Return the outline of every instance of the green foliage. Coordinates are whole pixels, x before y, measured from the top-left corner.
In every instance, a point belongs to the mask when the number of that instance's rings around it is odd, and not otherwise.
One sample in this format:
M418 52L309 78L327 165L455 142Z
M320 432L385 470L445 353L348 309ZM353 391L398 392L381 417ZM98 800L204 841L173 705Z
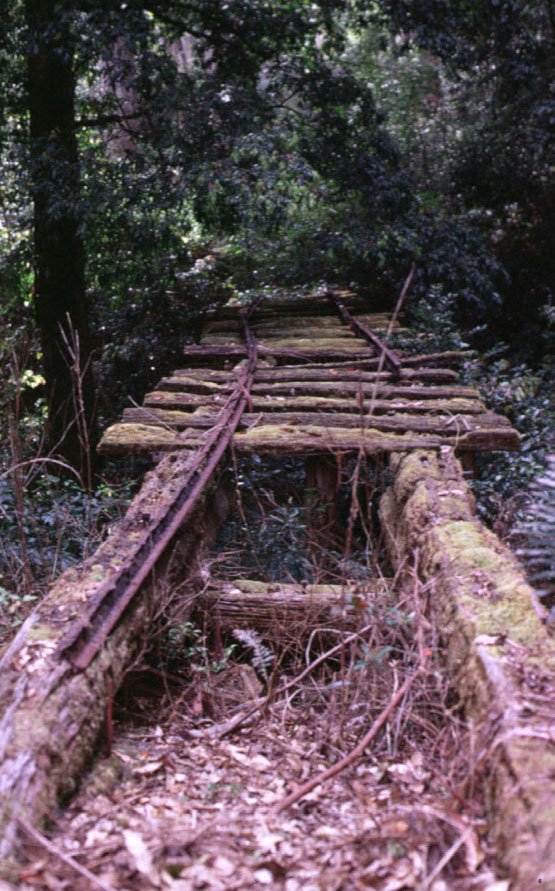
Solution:
M525 537L526 544L519 552L524 558L529 570L531 580L537 588L546 606L550 608L552 621L555 620L555 455L550 455L547 460L547 467L544 474L535 481L531 488L532 501L528 508L526 519L518 531Z
M163 648L166 661L169 665L174 662L181 663L190 663L191 670L199 674L216 673L224 671L237 648L237 644L231 644L225 647L219 659L214 659L207 646L206 635L194 623L187 621L169 627L164 635Z
M259 674L267 685L269 681L268 672L274 660L275 656L271 649L264 644L260 635L255 629L234 629L233 635L241 644L251 651L251 659L253 667Z
M479 387L488 406L509 419L522 436L521 450L513 453L488 453L479 456L477 479L473 484L479 499L479 509L486 520L491 523L498 522L498 531L507 534L522 517L528 498L526 494L531 484L541 471L552 438L554 421L552 395L553 379L549 368L536 373L526 364L486 355L478 358L468 370L468 379ZM499 352L508 349L501 344Z

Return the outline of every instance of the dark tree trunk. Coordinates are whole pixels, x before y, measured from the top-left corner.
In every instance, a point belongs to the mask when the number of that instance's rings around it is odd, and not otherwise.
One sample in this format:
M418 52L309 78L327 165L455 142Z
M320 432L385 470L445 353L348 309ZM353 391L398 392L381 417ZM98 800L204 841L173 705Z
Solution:
M90 343L85 292L85 257L83 244L78 152L75 134L74 82L71 33L56 0L26 0L26 14L29 31L28 76L28 95L30 119L32 186L34 205L35 278L35 312L40 335L49 414L48 431L49 445L82 473L85 481L90 485L90 462L93 419L94 389L90 359ZM62 328L69 345L64 341Z

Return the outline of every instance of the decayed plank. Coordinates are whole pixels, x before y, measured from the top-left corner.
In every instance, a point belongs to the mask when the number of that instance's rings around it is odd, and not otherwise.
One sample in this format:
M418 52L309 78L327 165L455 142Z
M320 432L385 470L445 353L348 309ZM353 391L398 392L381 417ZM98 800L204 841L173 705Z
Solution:
M334 363L324 362L287 365L278 365L280 380L293 380L298 373L303 381L305 375L315 374L314 380L318 380L320 374L332 373L333 377L342 380L342 375L352 375L371 372L378 368L379 360L375 357L353 363L348 361ZM403 372L420 368L431 369L459 369L464 361L466 353L455 351L424 354L420 356L408 356L398 351L403 360ZM217 383L224 383L233 379L232 375L236 374L236 367L226 370L219 368L197 366L186 368L177 368L171 375L184 375L199 380L213 381ZM274 380L276 372L275 365L259 365L256 370L255 381ZM244 357L239 357L236 362L240 363ZM309 376L305 380L312 380Z
M330 623L334 626L355 625L362 612L367 609L377 595L387 589L387 581L374 579L371 584L355 583L348 585L302 585L286 583L265 583L258 581L239 579L232 582L211 582L209 587L198 596L195 602L195 613L202 618L203 624L216 625L225 633L238 628L253 628L275 639L286 640L291 638L297 641L314 630L317 624Z
M475 387L431 385L408 384L404 386L384 383L349 381L281 381L275 382L268 381L253 384L253 396L260 398L264 395L269 397L282 396L316 396L333 397L345 395L345 401L354 400L361 393L366 397L375 397L379 399L427 400L432 399L480 399L480 392ZM168 392L188 396L187 387L180 387L180 378L166 378L163 385L153 392ZM208 397L221 398L225 393L225 388L209 388Z
M367 398L363 401L353 398L349 400L319 396L259 396L255 394L249 402L253 411L326 411L362 414L369 412L370 407L375 414L406 412L421 414L426 413L481 414L487 410L483 401L477 398L412 399L392 398L388 400ZM167 391L154 391L145 396L144 407L163 407L167 409L192 410L199 407L206 407L208 411L217 408L225 396L204 397L199 395Z
M420 386L414 382L405 386L379 382L349 381L299 381L283 382L279 381L275 383L269 382L255 383L252 390L253 394L260 395L264 393L270 396L283 395L308 395L343 396L354 400L360 392L367 397L374 395L380 399L390 398L410 400L447 399L455 398L480 399L480 393L476 388L464 386L450 385L436 386L429 384Z
M305 384L309 381L332 382L336 384L340 381L359 383L373 383L377 381L384 383L392 381L422 383L442 383L447 384L457 382L459 375L454 369L441 368L402 369L399 377L395 378L390 372L367 371L347 368L341 369L296 366L292 369L283 367L272 369L270 374L255 375L255 385L259 387L262 382L281 384L292 382L292 387L297 382ZM222 376L219 380L192 374L189 370L176 370L168 377L163 377L155 388L159 390L170 389L187 389L191 392L206 392L211 390L217 392L218 387L229 385L233 380L233 373L220 372Z
M515 431L508 427L492 430L480 430L437 434L408 431L399 433L387 432L371 427L357 430L350 428L294 425L281 423L278 415L273 425L254 426L233 436L233 447L237 453L256 453L270 455L307 455L328 452L355 452L362 451L368 454L424 448L433 449L451 443L464 450L508 450L518 448L520 440ZM103 454L123 454L133 452L159 452L192 447L203 436L195 430L180 432L152 425L129 423L117 423L104 432L98 450Z
M267 426L253 427L246 431L238 431L233 438L234 449L238 452L253 452L276 455L291 454L314 454L328 451L337 452L362 452L369 454L424 448L433 449L451 443L464 450L517 449L520 441L517 433L510 428L493 431L473 431L451 436L408 432L399 434L382 432L372 428L356 432L349 428L328 428L277 424L273 427Z
M259 320L260 309L252 323L253 331L258 334L270 331L286 331L291 329L298 330L302 323L302 319L284 317ZM238 333L240 329L239 320L214 319L207 322L202 329L203 334L223 332ZM308 316L306 322L309 327L321 331L330 329L343 330L335 315ZM386 313L378 314L366 314L356 316L369 325L386 330L391 323L395 329L401 326L399 321L391 322L391 315Z
M536 888L555 889L555 751L553 690L555 686L555 640L545 623L548 611L541 607L509 548L476 518L474 498L458 463L447 450L437 455L428 451L390 457L393 482L382 498L380 516L392 565L399 569L412 561L417 551L419 575L426 586L430 617L444 643L446 661L473 733L473 758L469 771L478 763L497 854L510 873L511 888L526 891Z
M318 359L348 359L352 360L374 358L374 352L360 341L345 339L344 343L333 347L323 348L311 342L301 348L295 349L262 344L258 345L258 352L261 357L302 361ZM205 362L229 361L234 362L246 356L244 348L238 345L218 345L214 346L194 345L188 345L183 348L183 354L188 362L200 361Z
M504 417L491 412L475 415L415 415L405 414L372 416L368 417L344 412L332 413L281 412L277 415L273 413L244 413L240 424L241 428L279 423L329 427L360 428L368 425L374 429L392 432L419 432L444 433L451 435L479 430L493 432L511 427L510 422ZM200 429L210 428L214 422L214 416L196 415L184 412L154 408L137 407L125 409L123 413L123 422L159 426L182 430L190 427Z
M359 341L348 341L340 348L322 350L316 345L302 349L294 350L262 346L258 350L260 357L277 360L287 360L289 364L304 363L332 363L344 361L348 364L362 362L366 368L377 368L379 361L373 352ZM204 346L197 344L183 346L183 355L190 363L213 363L234 364L245 358L246 354L242 346ZM427 364L432 363L444 367L460 367L466 354L459 351L446 351L442 353L431 354L422 357ZM403 358L403 365L407 367L421 364L421 357L405 358L402 351L398 351L398 355Z

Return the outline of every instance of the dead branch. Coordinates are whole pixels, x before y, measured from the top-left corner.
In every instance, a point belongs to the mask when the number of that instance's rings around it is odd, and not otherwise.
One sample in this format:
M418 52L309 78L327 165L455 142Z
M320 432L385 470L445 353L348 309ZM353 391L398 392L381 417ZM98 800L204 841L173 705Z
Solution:
M18 821L22 829L38 844L69 867L78 873L94 886L102 891L115 891L112 885L106 883L97 877L85 867L80 864L73 858L63 852L30 824L28 821L20 817Z
M310 779L287 796L272 809L272 814L276 815L288 808L318 786L329 780L348 767L361 757L367 747L400 703L416 679L422 672L425 665L421 663L417 669L408 677L387 704L369 730L361 739L357 745L343 758L331 767Z

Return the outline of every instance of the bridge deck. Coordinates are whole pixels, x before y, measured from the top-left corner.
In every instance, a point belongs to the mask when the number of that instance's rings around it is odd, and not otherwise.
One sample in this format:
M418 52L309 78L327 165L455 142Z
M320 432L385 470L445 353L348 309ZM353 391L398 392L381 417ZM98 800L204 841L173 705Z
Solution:
M521 438L506 419L488 410L477 389L459 384L458 371L464 357L457 351L414 356L387 350L380 338L404 330L388 313L352 313L361 304L346 292L334 292L333 298L262 305L251 318L251 328L256 340L258 360L248 405L232 441L236 452L287 456L337 452L397 452L419 448L436 449L444 445L455 446L459 453L487 450L516 450ZM228 307L208 319L199 344L184 347L185 366L159 382L155 390L147 394L142 407L125 409L122 421L110 427L101 439L100 452L107 454L134 452L159 453L181 449L197 449L240 376L247 352L242 341L240 310Z

